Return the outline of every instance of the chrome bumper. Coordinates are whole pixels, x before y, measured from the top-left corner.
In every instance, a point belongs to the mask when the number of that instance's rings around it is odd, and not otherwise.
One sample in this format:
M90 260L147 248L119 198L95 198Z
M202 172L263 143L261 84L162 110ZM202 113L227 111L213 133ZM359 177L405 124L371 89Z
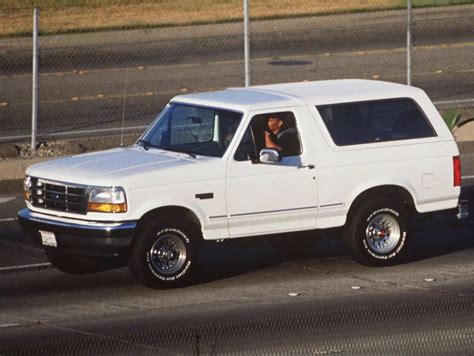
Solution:
M54 233L57 240L57 249L76 254L87 256L108 256L127 255L134 235L137 224L137 221L111 222L100 222L87 224L79 222L66 222L39 216L28 209L23 209L18 212L18 219L23 231L29 234L35 244L42 245L42 240L40 234L40 230Z

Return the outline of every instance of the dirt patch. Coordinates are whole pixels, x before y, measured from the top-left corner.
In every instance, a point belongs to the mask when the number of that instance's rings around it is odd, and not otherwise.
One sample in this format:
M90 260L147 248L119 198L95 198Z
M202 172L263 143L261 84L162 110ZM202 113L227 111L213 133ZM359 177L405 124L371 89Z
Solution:
M460 127L456 128L453 133L454 136L458 142L470 141L474 141L474 120L466 123Z
M30 143L12 144L4 144L0 145L0 161L22 159L27 159L35 157L48 158L67 156L106 149L112 148L120 146L120 139L116 136L105 136L96 138L82 138L63 140L40 141L37 145L36 154L33 154ZM123 141L124 146L132 145L137 139L140 134L126 134Z

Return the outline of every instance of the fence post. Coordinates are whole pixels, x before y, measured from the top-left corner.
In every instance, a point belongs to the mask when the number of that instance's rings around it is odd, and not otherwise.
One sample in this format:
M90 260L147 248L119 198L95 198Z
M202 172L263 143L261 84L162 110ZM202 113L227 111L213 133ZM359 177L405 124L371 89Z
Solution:
M31 141L31 149L34 155L36 152L36 145L38 110L38 93L39 89L38 72L38 51L39 43L38 39L39 21L40 10L35 6L33 16L33 44L32 79L32 118Z
M245 87L251 86L250 85L251 81L250 76L250 47L249 40L250 42L249 33L249 0L244 0L244 54L245 60L244 58L245 66Z
M412 85L412 0L407 0L407 85Z

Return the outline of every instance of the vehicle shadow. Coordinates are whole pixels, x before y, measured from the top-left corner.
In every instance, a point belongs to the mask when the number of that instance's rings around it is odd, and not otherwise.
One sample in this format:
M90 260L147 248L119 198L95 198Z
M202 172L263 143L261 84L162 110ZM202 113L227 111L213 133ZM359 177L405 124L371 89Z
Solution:
M303 247L298 251L282 251L271 247L273 236L227 240L221 243L211 242L206 242L201 246L197 269L197 277L193 285L197 286L244 275L257 271L277 266L289 261L293 261L313 259L327 259L328 264L342 263L338 256L346 262L349 257L341 239L341 232L336 230L329 233L309 232L279 236ZM114 260L104 272L73 276L58 272L40 278L38 273L47 273L47 271L41 271L30 273L24 278L18 278L12 275L4 275L0 280L0 298L5 297L10 298L14 297L21 298L25 295L30 294L48 296L52 294L62 294L72 289L79 293L89 293L95 290L105 294L111 288L117 293L130 293L131 288L135 293L148 293L146 288L133 279L126 267L126 260ZM474 247L474 225L472 219L467 223L453 223L449 225L444 224L442 219L435 219L431 218L428 225L424 223L417 226L413 235L412 254L411 262L419 261L446 255Z
M411 250L411 261L418 261L450 254L459 251L474 247L474 225L471 221L470 223L459 223L453 226L447 226L439 225L428 229L418 230L415 233Z
M220 244L208 242L200 255L199 270L199 278L196 283L206 283L248 273L280 264L289 261L323 258L348 257L345 247L340 235L332 233L326 236L310 236L315 232L296 235L290 233L284 237L296 244L301 244L305 247L298 251L290 250L286 252L271 247L270 239L275 237L257 237L258 242L254 241L226 241ZM414 262L442 256L474 247L474 226L473 221L465 222L452 222L447 225L442 219L439 224L432 221L431 226L421 225L414 229L411 250L411 257L409 262ZM312 238L312 243L307 242ZM333 258L330 263L335 263Z
M226 240L220 243L210 242L203 243L199 257L198 267L199 271L195 284L206 283L249 273L281 264L290 260L341 256L346 254L342 241L330 240L331 235L324 233L311 231L307 232L237 239L233 240ZM295 245L299 247L285 250L280 246L273 244L274 240L287 241L289 245Z

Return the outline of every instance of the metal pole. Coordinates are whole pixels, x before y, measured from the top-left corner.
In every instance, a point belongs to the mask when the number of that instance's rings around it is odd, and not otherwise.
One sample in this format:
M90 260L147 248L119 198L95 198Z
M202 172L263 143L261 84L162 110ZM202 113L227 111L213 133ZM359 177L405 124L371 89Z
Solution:
M245 87L249 87L251 82L250 77L250 46L249 41L250 43L249 32L249 0L244 0L244 52L245 60L244 58L245 66Z
M39 46L38 37L39 17L40 13L39 8L35 6L33 17L33 52L32 75L32 119L31 142L31 149L34 154L36 153L36 142L37 130L38 108L38 93L39 89L38 80L38 44Z
M120 144L121 148L123 146L124 128L125 120L126 106L126 102L128 86L128 67L125 71L125 81L124 90L123 105L122 120L120 140Z
M412 2L411 0L407 0L407 85L412 85Z

